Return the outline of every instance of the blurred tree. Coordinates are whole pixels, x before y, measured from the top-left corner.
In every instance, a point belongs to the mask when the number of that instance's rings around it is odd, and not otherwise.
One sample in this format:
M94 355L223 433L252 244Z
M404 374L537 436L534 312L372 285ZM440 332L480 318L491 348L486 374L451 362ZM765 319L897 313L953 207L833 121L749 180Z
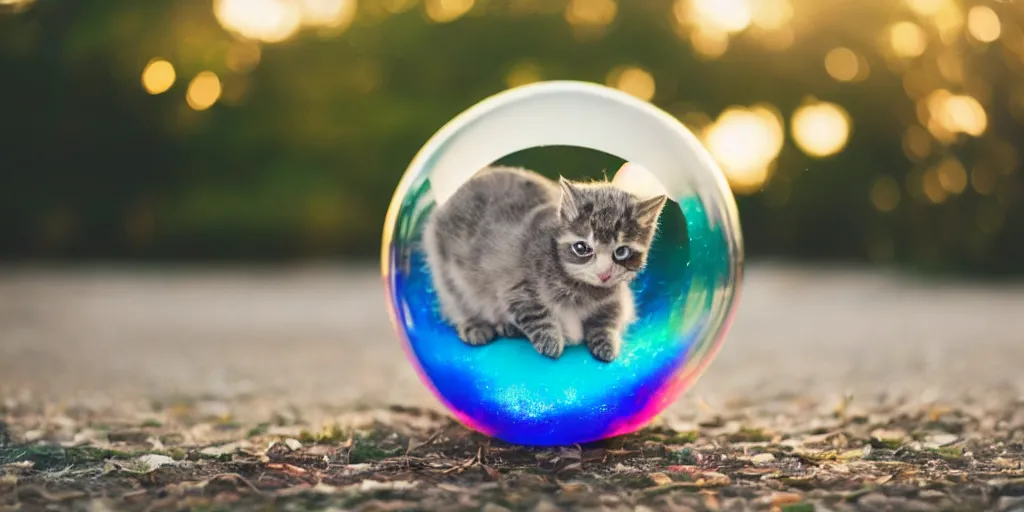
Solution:
M421 145L451 117L493 92L535 80L572 79L606 83L652 102L677 116L703 138L737 192L750 255L896 262L924 269L989 273L1024 272L1024 213L1019 155L1024 145L1024 10L1014 3L948 0L763 0L233 0L0 0L0 258L11 260L42 258L261 259L376 256L383 216L400 175ZM547 151L522 157L550 174L593 164L591 175L598 178L610 160L567 151Z

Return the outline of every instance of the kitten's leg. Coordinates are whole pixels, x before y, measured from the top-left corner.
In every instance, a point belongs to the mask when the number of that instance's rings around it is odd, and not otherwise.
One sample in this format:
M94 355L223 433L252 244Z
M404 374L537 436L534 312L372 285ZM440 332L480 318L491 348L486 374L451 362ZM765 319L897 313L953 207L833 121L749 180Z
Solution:
M470 345L483 345L489 343L495 339L496 335L494 326L484 321L474 318L457 324L457 329L460 339Z
M622 343L621 334L621 329L623 310L622 306L617 302L609 302L596 310L583 323L585 344L594 357L607 363L613 360L619 355Z
M517 285L510 290L509 312L515 328L524 334L537 351L543 355L553 358L559 358L563 352L565 340L561 329L550 310L540 301L539 297L527 283L523 282Z
M442 268L437 280L436 287L442 308L442 313L455 327L458 337L467 344L476 346L487 344L495 339L496 333L493 325L479 318L477 314L468 307L457 285L447 269Z

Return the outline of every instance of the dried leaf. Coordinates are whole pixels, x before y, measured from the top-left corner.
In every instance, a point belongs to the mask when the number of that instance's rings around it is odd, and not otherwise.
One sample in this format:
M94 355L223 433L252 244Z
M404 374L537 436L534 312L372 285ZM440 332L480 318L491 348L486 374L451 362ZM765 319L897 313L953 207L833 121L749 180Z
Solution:
M490 479L496 481L501 479L501 473L494 468L490 466L485 464L480 464L484 471Z
M286 472L291 474L298 475L307 473L307 470L300 467L295 466L291 464L283 463L269 463L265 466L269 469L272 469Z
M672 483L673 481L670 477L663 473L657 472L655 473L649 473L648 478L656 485L666 485Z

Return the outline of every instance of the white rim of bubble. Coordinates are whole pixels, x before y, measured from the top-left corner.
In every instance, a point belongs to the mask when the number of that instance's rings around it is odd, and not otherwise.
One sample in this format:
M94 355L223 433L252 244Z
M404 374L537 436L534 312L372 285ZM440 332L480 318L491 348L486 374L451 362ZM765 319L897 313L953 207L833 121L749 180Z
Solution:
M702 203L710 227L720 226L734 235L726 237L730 274L736 286L717 302L721 308L716 315L722 323L724 336L735 307L742 279L743 241L736 202L722 170L696 136L674 117L650 103L613 88L593 83L574 81L545 81L513 88L486 98L453 118L428 140L409 165L395 192L385 220L382 254L382 272L386 276L391 254L389 248L403 199L417 177L427 172L435 204L442 204L473 174L503 157L525 149L546 146L576 146L600 151L616 156L654 176L671 199L678 202L696 196Z
M513 88L487 98L459 114L440 129L421 149L410 164L397 188L388 212L385 229L392 229L402 200L415 178L427 171L434 202L441 205L473 174L504 156L526 149L545 146L577 146L609 153L646 170L658 180L670 198L676 201L696 195L702 201L711 227L721 224L734 230L735 236L729 239L729 249L736 260L742 260L743 243L736 203L723 172L707 150L689 129L672 116L655 106L616 89L593 83L574 81L545 81Z

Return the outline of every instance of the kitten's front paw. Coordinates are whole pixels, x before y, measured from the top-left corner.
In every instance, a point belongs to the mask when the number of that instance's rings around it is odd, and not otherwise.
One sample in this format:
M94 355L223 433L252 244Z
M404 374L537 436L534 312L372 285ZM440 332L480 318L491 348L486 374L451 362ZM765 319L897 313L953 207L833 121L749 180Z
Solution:
M486 344L494 340L496 335L494 327L486 323L471 321L458 325L457 329L459 338L467 344L476 346Z
M564 350L564 337L560 333L553 331L541 333L531 338L530 342L539 353L550 358L557 359L561 356Z
M609 333L595 336L593 340L587 340L587 346L593 356L597 359L604 362L610 362L617 358L620 353L621 347L621 337L615 333Z
M503 337L514 338L522 336L522 332L516 327L510 323L503 323L497 325L495 329L497 336Z

